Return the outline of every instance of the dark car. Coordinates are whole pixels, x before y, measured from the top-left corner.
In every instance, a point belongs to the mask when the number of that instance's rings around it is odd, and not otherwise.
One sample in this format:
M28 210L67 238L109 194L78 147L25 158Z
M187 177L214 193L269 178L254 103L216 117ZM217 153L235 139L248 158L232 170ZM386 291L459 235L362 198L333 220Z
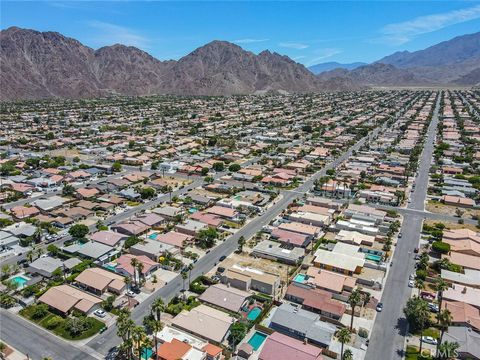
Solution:
M226 259L226 256L224 255L220 257L219 260L220 262Z
M223 267L218 267L217 269L217 273L221 273L225 272L225 268Z
M419 248L417 246L414 250L414 253L418 253L419 252Z
M380 312L383 310L383 302L382 304L381 302L377 304L376 309L379 313Z

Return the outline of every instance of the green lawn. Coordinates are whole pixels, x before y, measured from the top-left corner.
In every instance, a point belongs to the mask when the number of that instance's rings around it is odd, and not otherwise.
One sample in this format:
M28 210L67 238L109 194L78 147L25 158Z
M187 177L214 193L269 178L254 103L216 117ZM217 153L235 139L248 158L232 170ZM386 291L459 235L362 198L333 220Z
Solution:
M47 313L45 316L39 319L33 319L32 315L35 308L35 305L24 308L20 311L20 315L37 324L45 329L54 333L68 340L80 340L85 339L94 335L100 331L105 325L104 323L94 318L90 317L86 318L90 326L89 329L76 336L72 336L65 328L66 321L65 318L59 316L49 311ZM54 318L58 318L59 322L57 326L49 329L47 326L49 321Z
M437 329L433 327L432 327L425 329L423 332L423 336L430 336L436 339L438 339L440 336L440 331ZM420 336L420 332L415 332L414 334L418 336Z
M430 356L420 356L419 352L419 348L414 346L407 346L405 358L407 360L416 360L420 359L424 360L428 359L432 359L432 357ZM426 352L422 351L425 355L427 354L426 350L424 351Z

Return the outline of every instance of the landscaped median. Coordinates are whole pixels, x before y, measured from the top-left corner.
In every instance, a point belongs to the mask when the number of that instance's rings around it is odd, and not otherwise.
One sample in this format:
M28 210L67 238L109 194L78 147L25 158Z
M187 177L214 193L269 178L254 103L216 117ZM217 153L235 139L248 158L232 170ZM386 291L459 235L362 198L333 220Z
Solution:
M32 305L20 310L20 315L42 327L67 340L82 340L97 334L101 329L105 327L104 323L94 318L85 316L80 314L74 314L66 318L55 314L50 311L46 305L42 304Z

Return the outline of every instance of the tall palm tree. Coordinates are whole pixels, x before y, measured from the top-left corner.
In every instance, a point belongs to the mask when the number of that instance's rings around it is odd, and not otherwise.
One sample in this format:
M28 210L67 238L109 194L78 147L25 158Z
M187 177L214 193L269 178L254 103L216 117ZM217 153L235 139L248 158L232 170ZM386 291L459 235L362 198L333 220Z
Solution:
M190 263L187 268L188 272L188 282L190 285L191 281L191 271L192 271L194 267L192 263Z
M161 319L161 315L164 310L165 310L165 306L163 300L160 298L156 298L158 299L155 299L151 306L151 313L155 321L154 322L154 334L153 338L154 342L156 356L156 360L158 360L159 359L157 351L158 345L158 339L156 335L156 333L160 331L162 328Z
M143 276L144 264L142 262L138 261L137 267L137 271L139 279L139 281L142 280L143 282Z
M440 311L437 315L437 320L441 331L440 336L440 338L437 344L437 354L439 350L439 348L440 344L441 345L443 338L445 332L452 323L453 319L451 312L447 309L443 309L445 310L440 310Z
M436 282L435 287L436 292L437 290L437 297L439 304L439 310L442 310L443 294L443 292L449 288L449 284L442 278L439 277Z
M352 310L350 327L350 331L353 331L353 325L355 310L356 307L362 303L362 296L361 292L357 289L355 289L350 295L348 299L348 302L351 307Z
M344 344L349 342L351 339L351 331L347 328L343 328L339 330L338 330L336 334L336 336L338 340L341 344L341 360L345 359L344 358Z
M143 326L138 325L133 327L132 332L132 339L134 346L134 348L136 348L138 357L140 360L142 348L142 344L145 340L146 336L145 330Z
M132 258L130 262L130 264L133 268L133 279L136 287L138 286L137 283L137 267L139 262L136 258Z
M132 332L135 326L134 321L130 317L130 311L126 309L122 309L118 317L116 322L117 328L117 334L122 340L122 345L121 347L125 353L128 359L130 359L133 345L132 340Z
M182 272L181 274L183 282L183 286L184 294L185 296L185 281L188 277L187 273L186 272Z
M416 314L420 324L420 342L419 353L423 353L422 352L423 340L422 342L423 333L426 323L430 317L430 312L427 301L420 301L417 305L416 310Z

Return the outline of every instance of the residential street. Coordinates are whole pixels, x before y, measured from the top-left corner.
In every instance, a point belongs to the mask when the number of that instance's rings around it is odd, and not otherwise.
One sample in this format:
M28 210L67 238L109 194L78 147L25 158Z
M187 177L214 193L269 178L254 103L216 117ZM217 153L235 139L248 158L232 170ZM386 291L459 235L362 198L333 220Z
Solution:
M26 355L30 355L30 359L39 360L45 357L49 357L55 360L93 360L102 358L99 354L95 354L91 349L75 347L71 344L58 338L19 316L2 309L0 312L1 317L0 338L7 343L20 350Z
M411 293L408 283L409 274L414 273L414 261L413 250L418 244L423 221L423 212L404 212L404 218L401 230L403 237L397 244L394 254L393 265L387 280L381 301L384 305L384 310L377 315L366 356L366 359L402 359L407 328L407 323L403 313L403 309ZM428 134L419 163L417 176L415 180L416 190L408 209L424 211L424 204L428 183L428 177L438 122L439 97L437 101L432 120L428 130Z

